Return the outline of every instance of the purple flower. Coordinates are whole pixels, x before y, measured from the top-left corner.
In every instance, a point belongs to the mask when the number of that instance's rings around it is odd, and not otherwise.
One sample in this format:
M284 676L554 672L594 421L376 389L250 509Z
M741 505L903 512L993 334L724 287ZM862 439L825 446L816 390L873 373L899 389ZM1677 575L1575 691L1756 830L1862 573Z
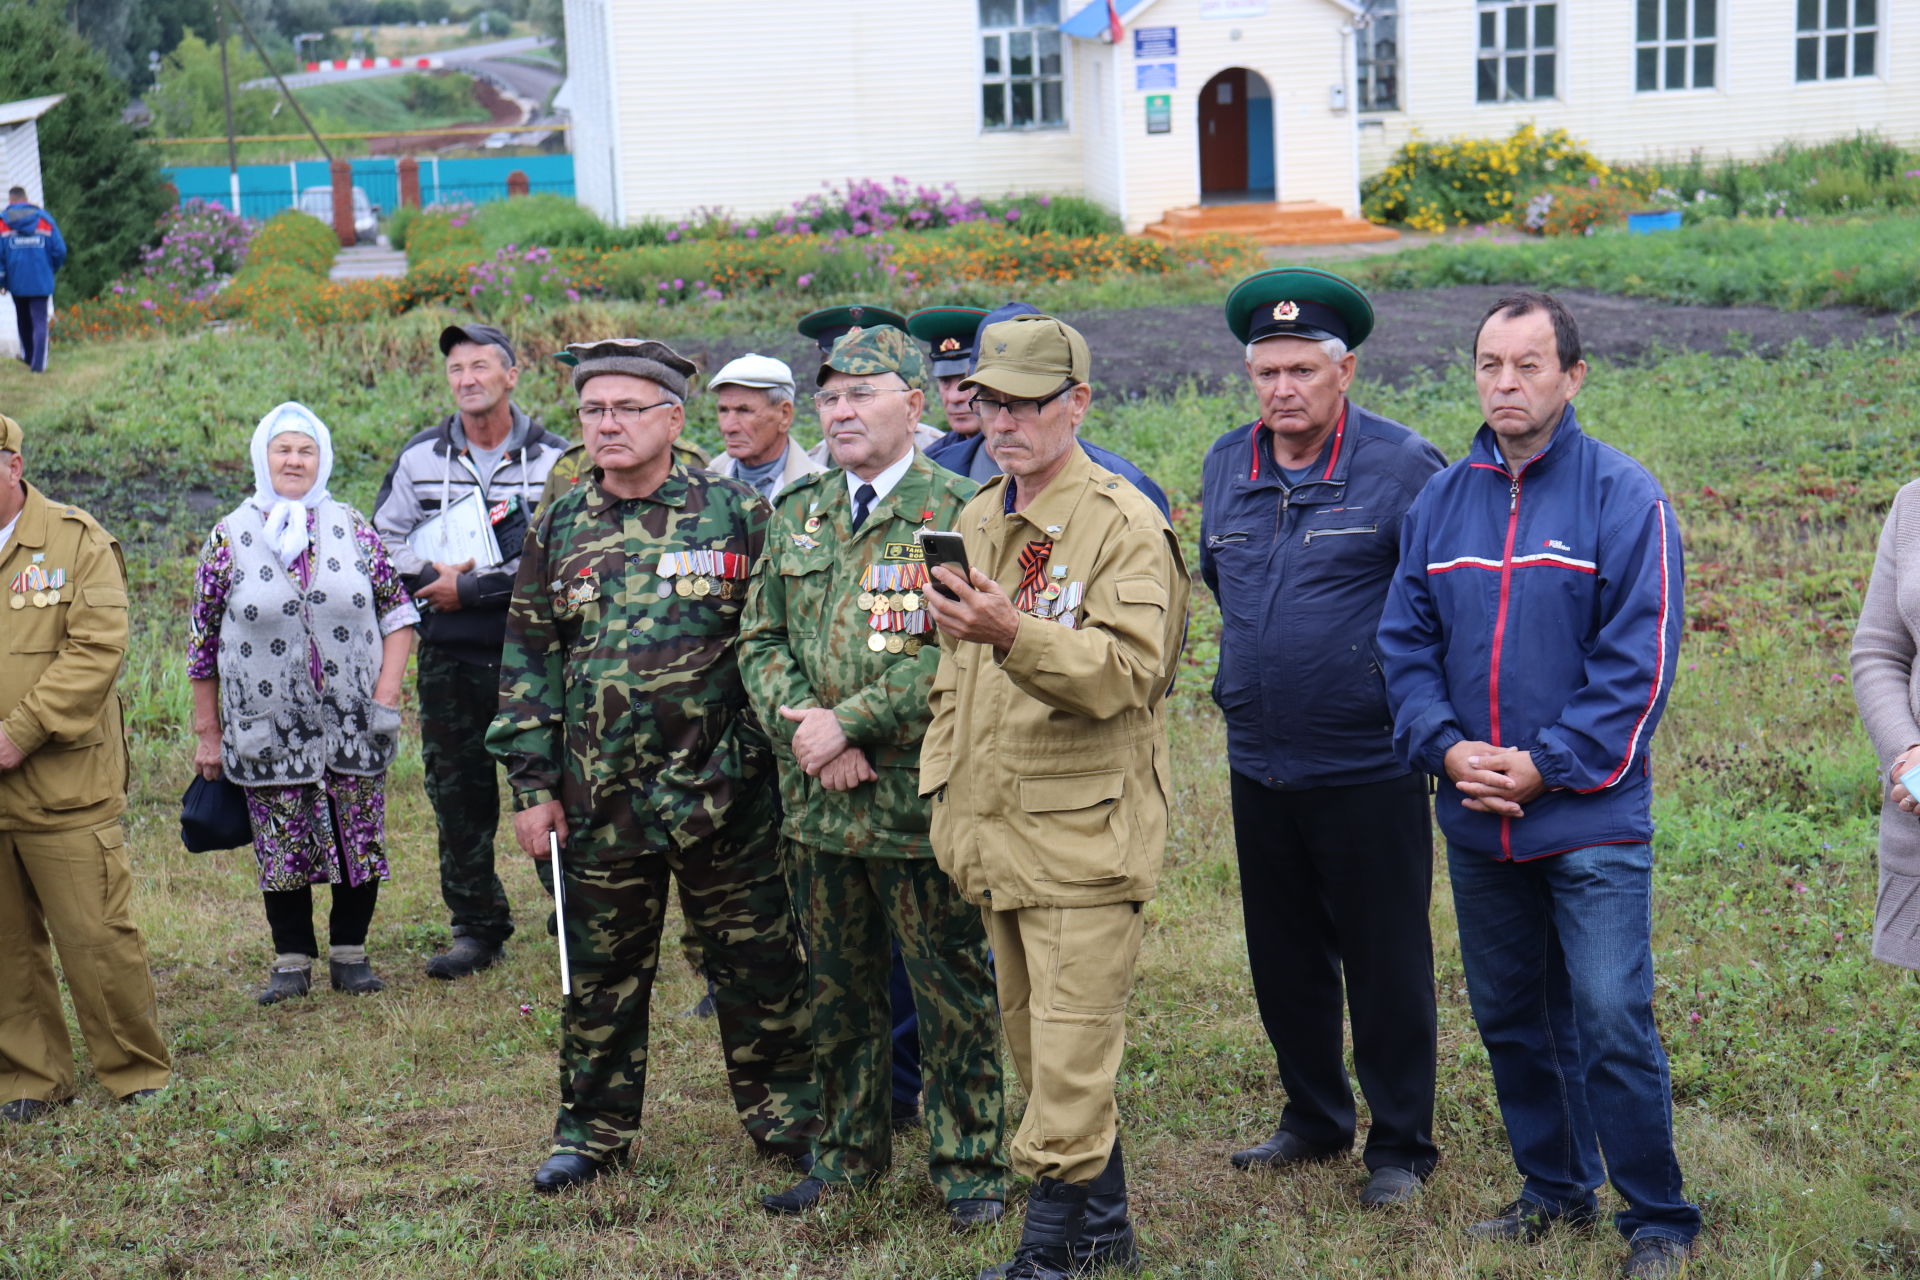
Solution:
M683 278L675 278L672 283L673 289L678 290L684 288L685 283Z
M1004 216L1007 222L1011 223L1017 221L1021 216L1021 210L1017 207L1012 207L1007 210Z
M680 239L680 233L678 229L669 229L666 235L666 239L669 243L676 242Z

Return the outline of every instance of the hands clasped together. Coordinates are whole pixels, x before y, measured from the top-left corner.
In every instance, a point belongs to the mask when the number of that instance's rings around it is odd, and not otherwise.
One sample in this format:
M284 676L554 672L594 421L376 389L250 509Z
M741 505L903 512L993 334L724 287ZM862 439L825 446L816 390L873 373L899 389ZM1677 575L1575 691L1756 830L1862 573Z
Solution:
M1462 740L1448 750L1444 758L1445 770L1464 797L1462 807L1508 818L1525 817L1523 806L1544 793L1547 788L1528 751L1515 748L1503 748L1482 741Z

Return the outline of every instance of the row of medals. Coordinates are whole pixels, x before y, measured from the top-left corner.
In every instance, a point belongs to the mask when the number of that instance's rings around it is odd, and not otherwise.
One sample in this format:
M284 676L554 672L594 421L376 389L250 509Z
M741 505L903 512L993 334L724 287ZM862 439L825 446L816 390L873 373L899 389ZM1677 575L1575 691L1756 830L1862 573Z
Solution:
M657 593L662 599L675 595L685 598L717 595L724 600L730 600L736 595L734 580L703 575L661 578Z
M24 592L17 592L11 595L9 603L12 609L22 609L30 603L37 608L44 608L60 603L63 594L57 589L32 591L30 595Z
M30 602L35 608L46 608L60 603L66 579L66 569L49 570L37 563L18 573L12 583L12 593L8 604L15 610L23 609Z

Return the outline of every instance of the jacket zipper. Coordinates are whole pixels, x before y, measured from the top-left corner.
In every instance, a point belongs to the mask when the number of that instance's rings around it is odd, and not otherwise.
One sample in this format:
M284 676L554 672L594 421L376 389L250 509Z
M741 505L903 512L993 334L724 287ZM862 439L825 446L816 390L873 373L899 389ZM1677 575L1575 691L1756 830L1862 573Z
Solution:
M1517 512L1522 472L1511 475L1509 517L1502 558L1498 608L1493 639L1489 687L1490 731L1493 745L1497 748L1503 747L1500 728L1499 683L1502 652L1510 598L1512 555L1517 529ZM1501 815L1501 860L1511 860L1511 817Z
M1304 543L1309 544L1317 537L1374 533L1378 530L1376 526L1360 526L1332 529L1322 529L1308 530L1305 535Z

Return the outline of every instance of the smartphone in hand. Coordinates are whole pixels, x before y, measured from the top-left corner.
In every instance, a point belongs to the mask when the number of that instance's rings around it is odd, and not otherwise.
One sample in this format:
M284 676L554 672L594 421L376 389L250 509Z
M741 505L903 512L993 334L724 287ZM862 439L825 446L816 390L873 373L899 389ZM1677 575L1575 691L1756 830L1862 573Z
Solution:
M969 580L969 568L962 534L952 531L940 531L922 528L916 531L915 536L924 552L929 575L929 585L948 599L959 599L955 593L932 576L933 568L944 565L958 573L963 580Z

